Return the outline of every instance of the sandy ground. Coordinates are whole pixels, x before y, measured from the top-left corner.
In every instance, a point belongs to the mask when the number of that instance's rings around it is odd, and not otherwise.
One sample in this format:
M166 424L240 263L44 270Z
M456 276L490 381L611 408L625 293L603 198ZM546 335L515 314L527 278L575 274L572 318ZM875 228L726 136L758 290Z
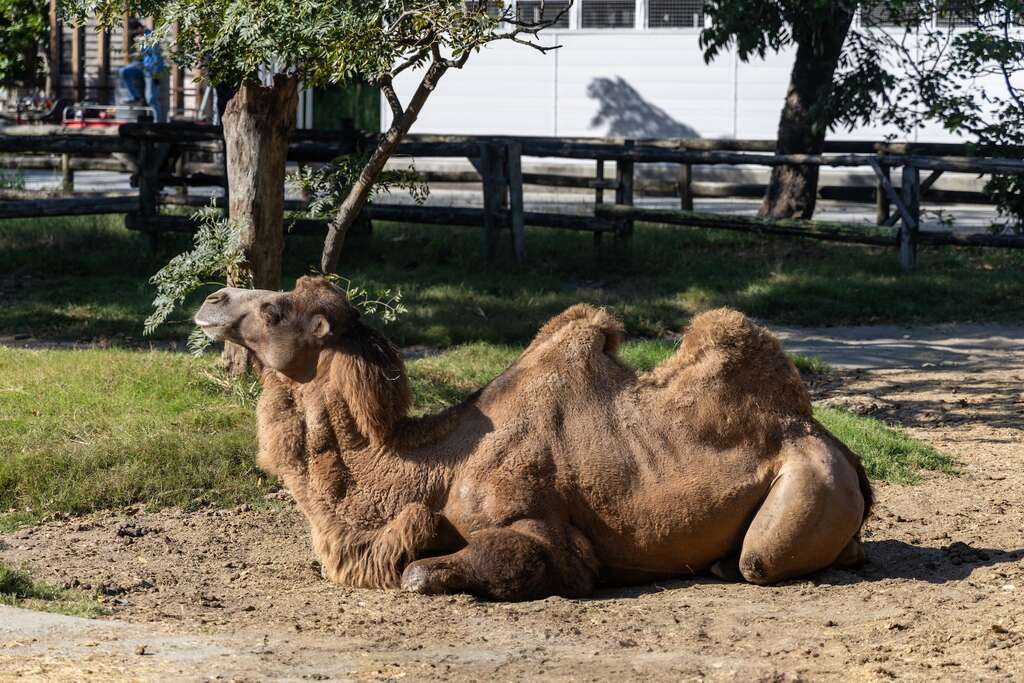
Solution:
M0 536L0 558L57 584L102 592L111 613L107 620L81 620L0 608L0 680L400 680L711 680L744 681L853 680L1024 680L1024 348L1008 333L1006 346L992 357L980 352L993 345L979 338L971 351L944 360L907 353L905 363L891 362L870 370L846 370L838 380L815 382L816 399L903 423L910 432L956 457L961 475L928 474L920 486L878 485L878 510L864 530L869 563L858 571L834 571L768 588L701 578L601 593L588 600L551 599L521 604L486 603L464 596L435 597L340 588L321 581L300 519L284 495L269 508L149 513L131 510L60 521ZM789 338L788 347L799 343L850 346L851 368L860 347L872 347L870 335L836 328ZM926 346L944 346L917 332Z

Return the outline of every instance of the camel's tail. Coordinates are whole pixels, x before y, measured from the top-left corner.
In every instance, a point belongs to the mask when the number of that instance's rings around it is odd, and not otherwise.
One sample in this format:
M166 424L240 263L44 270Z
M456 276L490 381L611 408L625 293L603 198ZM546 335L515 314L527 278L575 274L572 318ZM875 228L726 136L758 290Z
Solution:
M861 458L839 439L830 433L833 441L839 448L844 455L857 472L860 490L863 498L864 504L863 520L867 520L872 510L875 500L874 493Z

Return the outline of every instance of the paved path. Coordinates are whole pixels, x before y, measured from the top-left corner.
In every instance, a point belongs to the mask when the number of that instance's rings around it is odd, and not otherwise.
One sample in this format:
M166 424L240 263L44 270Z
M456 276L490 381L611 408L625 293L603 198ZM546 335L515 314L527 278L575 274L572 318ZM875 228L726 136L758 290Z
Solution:
M317 680L350 680L346 674L359 662L360 656L332 650L328 672L321 657L315 664L304 663L300 657L279 656L285 652L291 655L294 638L250 633L227 636L172 631L160 626L111 620L87 619L0 606L0 681L192 681L217 679L294 681Z
M817 357L840 369L946 368L989 368L1010 365L1024 365L1024 323L1003 324L995 323L949 323L928 326L909 326L887 325L822 328L797 328L769 326L780 338L788 351Z

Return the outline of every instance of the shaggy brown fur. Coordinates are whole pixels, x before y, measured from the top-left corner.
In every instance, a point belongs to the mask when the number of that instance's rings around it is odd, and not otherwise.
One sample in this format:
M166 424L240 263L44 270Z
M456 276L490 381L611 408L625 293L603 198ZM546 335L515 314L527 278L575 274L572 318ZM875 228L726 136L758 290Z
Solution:
M351 586L404 588L428 593L466 591L496 599L529 599L552 594L585 595L600 581L623 583L712 571L762 584L863 558L858 532L871 504L871 491L858 459L813 419L807 391L776 339L735 311L720 309L694 318L676 355L650 373L638 376L615 356L624 334L622 325L604 311L578 304L548 322L513 366L459 406L426 418L408 418L409 390L401 358L388 341L363 324L342 293L320 278L302 278L292 293L226 289L210 296L195 318L210 335L248 346L264 364L264 392L259 405L259 465L282 480L309 521L315 550L327 578Z

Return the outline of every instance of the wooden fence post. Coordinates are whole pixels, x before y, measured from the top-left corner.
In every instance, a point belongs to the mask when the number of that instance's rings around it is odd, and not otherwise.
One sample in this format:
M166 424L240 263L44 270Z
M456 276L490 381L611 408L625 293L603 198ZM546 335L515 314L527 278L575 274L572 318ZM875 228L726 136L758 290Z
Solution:
M679 166L678 179L678 193L680 200L680 209L688 211L693 211L692 178L692 168L690 164L682 164Z
M616 163L616 179L617 183L616 196L616 205L632 206L634 199L634 163L632 159L620 159ZM631 218L623 221L616 233L616 240L622 242L627 253L635 224ZM634 146L634 141L626 140L623 145L625 151L630 151Z
M888 220L891 209L891 204L883 183L880 177L876 179L876 225L885 225ZM886 177L890 177L890 167L881 164L881 168Z
M187 176L188 172L188 152L182 150L175 163L175 175L182 177ZM184 183L177 187L176 194L180 197L188 197L188 185Z
M159 233L155 228L156 220L159 214L159 197L161 189L159 171L169 146L164 143L160 145L144 138L140 143L138 163L139 211L142 228L150 237L151 247L155 250L158 244Z
M507 186L503 176L504 162L503 158L504 146L493 142L481 142L480 147L480 170L483 182L484 221L483 230L483 257L485 261L493 261L497 254L498 232L502 221L501 210Z
M517 264L522 264L526 261L525 225L522 168L521 164L522 146L520 142L511 142L506 147L506 161L510 216L513 247L515 257Z
M920 171L916 166L904 165L902 172L902 186L901 190L903 202L911 219L909 222L904 218L901 225L900 236L900 261L901 269L905 271L912 270L916 264L917 241L920 219Z
M61 189L63 194L72 194L74 191L74 172L72 165L71 155L67 153L61 154L61 174L62 178Z
M596 175L597 187L595 191L595 205L599 205L603 204L604 198L604 189L603 185L605 178L605 160L600 158L596 160ZM600 249L603 239L603 231L595 231L593 234L593 242L595 249Z

